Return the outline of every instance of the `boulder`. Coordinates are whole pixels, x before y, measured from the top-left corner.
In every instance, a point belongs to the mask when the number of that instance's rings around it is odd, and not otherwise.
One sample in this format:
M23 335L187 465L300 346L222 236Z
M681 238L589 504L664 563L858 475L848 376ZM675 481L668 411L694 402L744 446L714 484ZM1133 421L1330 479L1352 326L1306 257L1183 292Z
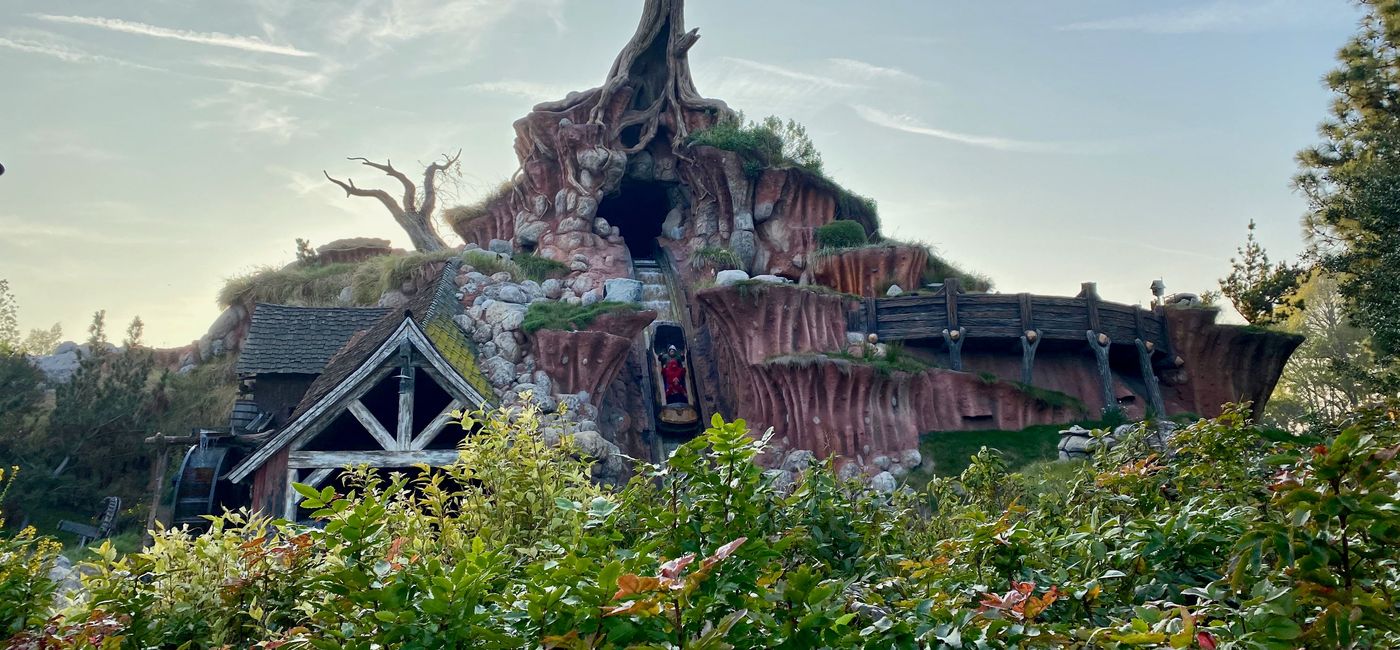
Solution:
M496 253L506 255L513 253L514 249L513 245L508 241L500 239L492 239L488 242L487 249Z
M614 278L604 281L604 300L611 302L637 303L642 299L642 290L643 286L640 281L627 278Z
M729 286L741 282L746 281L750 279L748 273L742 270L734 269L721 271L716 274L715 282L717 286Z
M888 471L882 471L874 476L870 482L871 489L881 494L891 494L897 489L898 483L895 477Z

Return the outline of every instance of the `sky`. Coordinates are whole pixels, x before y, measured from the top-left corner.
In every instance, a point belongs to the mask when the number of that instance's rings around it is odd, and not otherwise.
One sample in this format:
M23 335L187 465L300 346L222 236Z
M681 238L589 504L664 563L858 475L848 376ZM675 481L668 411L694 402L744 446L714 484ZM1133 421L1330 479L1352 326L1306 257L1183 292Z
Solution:
M409 169L461 148L463 173L440 204L468 203L488 193L516 170L511 124L535 104L598 85L636 26L642 0L156 0L132 1L6 0L0 4L0 255L0 278L9 279L26 329L61 323L68 338L81 338L94 310L106 309L111 332L139 314L151 345L180 346L200 337L217 315L216 292L227 278L293 260L296 237L318 244L343 237L375 236L409 244L377 201L346 196L322 177L323 170L366 186L386 182L345 157L365 156ZM1071 295L1093 280L1106 300L1147 302L1151 280L1163 277L1170 292L1215 289L1252 218L1274 259L1301 252L1304 202L1290 187L1295 151L1313 144L1330 99L1321 81L1359 17L1346 0L1010 0L990 4L938 0L690 0L686 22L703 36L689 56L699 91L755 118L775 114L805 123L835 180L878 201L886 235L930 242L945 258L992 277L1000 291Z

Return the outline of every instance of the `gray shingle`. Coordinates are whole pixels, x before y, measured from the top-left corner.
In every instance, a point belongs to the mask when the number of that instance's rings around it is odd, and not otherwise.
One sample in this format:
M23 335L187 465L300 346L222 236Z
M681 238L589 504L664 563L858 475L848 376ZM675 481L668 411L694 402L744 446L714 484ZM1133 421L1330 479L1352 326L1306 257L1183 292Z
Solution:
M368 329L392 310L380 308L302 307L268 304L257 304L236 367L238 374L278 374L285 373L320 374L330 360L351 338L356 332Z

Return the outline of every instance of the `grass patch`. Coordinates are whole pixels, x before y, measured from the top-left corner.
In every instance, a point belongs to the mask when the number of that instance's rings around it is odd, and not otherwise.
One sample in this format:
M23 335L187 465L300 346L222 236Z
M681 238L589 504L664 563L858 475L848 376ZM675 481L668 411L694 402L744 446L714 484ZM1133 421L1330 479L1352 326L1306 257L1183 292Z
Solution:
M228 280L218 293L218 302L223 308L237 304L251 305L258 303L266 303L308 306L330 306L335 304L343 288L351 285L358 265L346 263L319 265L310 265L298 262L279 269L268 267Z
M693 270L702 270L707 267L717 270L737 269L742 266L742 262L736 253L726 248L715 246L704 246L693 252L689 259L689 264Z
M413 273L426 264L445 261L457 257L457 251L450 249L440 251L421 253L417 252L401 255L383 256L369 259L360 264L355 272L352 285L352 300L356 305L373 305L385 291L399 288L412 277Z
M512 260L521 273L525 278L539 282L554 278L561 278L568 274L570 270L567 264L531 253L523 253L514 256Z
M585 329L599 317L605 314L626 311L638 311L638 306L632 303L610 302L600 302L587 306L555 301L543 301L530 304L521 327L527 334L543 330L577 331Z
M823 249L839 249L860 247L868 243L868 236L863 226L859 222L848 220L840 220L826 224L815 229L815 236L817 244Z
M1060 408L1074 410L1082 414L1089 410L1082 400L1062 392L1038 387L1020 382L1007 382L1042 406L1049 408Z
M509 273L513 280L523 275L521 268L512 261L490 252L477 250L467 252L462 255L463 263L476 271L488 276L503 272Z
M861 355L854 355L846 351L827 353L830 357L849 361L874 368L879 374L887 376L897 372L913 374L927 370L933 367L922 360L907 353L902 343L896 342L885 344L885 356L875 356L873 348L865 346L866 353Z
M502 182L498 187L485 197L472 204L454 206L445 210L442 214L442 218L447 224L455 229L460 226L485 216L489 213L492 204L515 191L515 184L508 180Z
M735 288L744 299L755 299L764 292L775 287L780 287L804 291L820 295L831 296L859 300L860 296L841 292L827 286L814 284L803 285L797 284L781 284L759 280L750 279L733 283L731 286Z
M1055 461L1058 457L1059 432L1072 424L1049 424L1029 427L1018 431L993 430L932 432L921 435L919 448L925 462L917 471L911 474L911 485L921 485L934 476L947 477L960 475L969 464L969 459L984 446L1000 451L1009 468L1013 471L1037 462ZM1114 426L1119 423L1108 421L1083 421L1076 423L1088 429L1096 429ZM920 474L922 481L915 479L913 474ZM934 466L931 473L928 467L930 463Z

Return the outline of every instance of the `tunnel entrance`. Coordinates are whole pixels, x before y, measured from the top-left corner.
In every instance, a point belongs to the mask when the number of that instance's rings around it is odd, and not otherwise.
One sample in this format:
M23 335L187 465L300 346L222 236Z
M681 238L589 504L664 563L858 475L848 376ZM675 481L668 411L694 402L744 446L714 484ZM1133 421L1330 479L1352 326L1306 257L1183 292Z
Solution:
M617 227L634 259L650 259L655 257L656 240L661 235L663 222L671 208L665 185L659 183L624 180L616 193L604 198L598 209L598 216L607 220L610 225Z

